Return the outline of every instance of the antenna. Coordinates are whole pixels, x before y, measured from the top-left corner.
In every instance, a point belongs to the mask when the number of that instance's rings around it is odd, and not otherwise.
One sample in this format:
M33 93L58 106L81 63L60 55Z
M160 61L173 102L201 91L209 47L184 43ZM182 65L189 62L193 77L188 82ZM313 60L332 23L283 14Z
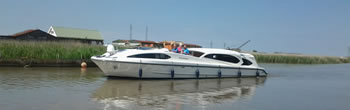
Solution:
M148 26L146 26L145 39L146 42L148 39Z
M224 41L224 49L226 49L226 43Z
M350 57L350 45L348 48L348 57Z
M130 24L130 40L132 40L132 24Z
M212 48L213 44L211 39L210 44L210 48Z
M250 42L252 40L249 40L247 41L238 47L237 49L240 49L241 48Z

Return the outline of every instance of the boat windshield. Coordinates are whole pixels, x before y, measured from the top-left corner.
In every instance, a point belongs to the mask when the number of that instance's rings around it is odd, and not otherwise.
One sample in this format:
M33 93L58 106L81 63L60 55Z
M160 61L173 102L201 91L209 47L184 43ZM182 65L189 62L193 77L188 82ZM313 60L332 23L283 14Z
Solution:
M153 48L147 47L137 47L137 49L142 50L151 50Z
M117 50L117 52L122 52L126 50L127 49L119 49L121 50Z
M203 57L208 58L210 58L211 59L223 61L233 63L238 63L241 61L239 59L233 56L224 54L208 54Z
M252 65L252 62L246 59L247 58L242 58L243 62L243 64L241 64L247 66Z
M171 57L165 54L159 53L145 53L143 54L139 54L128 56L128 58L140 58L155 59L167 59L171 58Z
M203 55L204 53L196 51L190 51L190 55L197 57L199 57Z

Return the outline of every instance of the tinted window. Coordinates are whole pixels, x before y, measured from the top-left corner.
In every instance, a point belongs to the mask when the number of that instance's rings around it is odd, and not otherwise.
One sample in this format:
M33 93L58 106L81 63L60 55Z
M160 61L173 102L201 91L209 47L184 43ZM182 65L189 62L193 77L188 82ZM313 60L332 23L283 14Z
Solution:
M137 47L137 49L142 50L151 50L153 48L147 47Z
M130 58L142 58L157 59L168 59L171 57L165 54L160 54L148 53L146 54L140 54L128 56Z
M204 57L217 60L233 63L238 63L240 60L239 59L235 57L230 55L220 54L209 54Z
M190 54L196 57L199 57L203 55L205 53L194 51L190 51Z
M243 60L243 64L241 65L251 65L252 63L252 62L244 58L241 60Z

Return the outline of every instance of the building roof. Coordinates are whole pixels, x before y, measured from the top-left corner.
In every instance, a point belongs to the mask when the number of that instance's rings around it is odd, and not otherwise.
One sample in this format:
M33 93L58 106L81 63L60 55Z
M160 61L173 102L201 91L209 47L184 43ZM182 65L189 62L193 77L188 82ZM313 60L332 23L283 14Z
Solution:
M57 37L62 38L67 38L84 39L99 40L103 40L103 39L99 31L95 30L82 29L72 28L65 27L51 26L48 33Z
M158 43L162 43L163 45L163 43L168 44L181 44L179 43L183 44L185 42L179 41L162 41Z
M117 39L119 40L115 40L111 42L113 43L125 43L129 41L125 40Z
M38 29L31 29L27 30L13 34L13 35L11 36L16 37L26 34L36 31L40 30Z
M157 42L152 41L148 41L138 40L134 40L134 41L142 43L148 43L155 44Z
M114 43L128 43L126 42L131 43L146 43L155 44L157 43L153 41L149 41L137 40L123 40L120 39L112 41Z
M197 47L201 48L201 46L200 45L192 44L183 44L189 47Z
M0 39L9 38L13 37L12 36L6 35L0 35Z
M163 44L172 44L170 45L175 44L179 45L179 44L188 46L189 47L202 47L200 45L194 44L185 43L181 41L162 41L158 43Z

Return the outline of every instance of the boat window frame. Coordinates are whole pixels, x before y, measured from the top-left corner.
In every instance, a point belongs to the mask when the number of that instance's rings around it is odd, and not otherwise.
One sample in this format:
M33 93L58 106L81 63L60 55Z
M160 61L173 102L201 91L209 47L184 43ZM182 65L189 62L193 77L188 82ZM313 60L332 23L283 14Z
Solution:
M245 58L242 58L243 63L241 65L245 66L249 66L253 64L254 63L249 60ZM247 63L249 64L246 64Z
M190 55L195 57L199 57L198 58L204 55L206 53L203 52L190 50ZM194 54L197 53L201 55L196 55ZM195 53L194 53L194 52L195 52Z
M140 54L135 54L127 56L127 58L136 58L151 59L169 59L172 57L166 54L160 53L138 53ZM139 57L144 55L154 55L154 58L153 56L145 57ZM165 56L162 56L163 55Z
M240 58L236 57L237 56L226 54L214 53L211 53L203 55L203 58L213 59L214 60L226 62L230 63L237 64L241 62ZM210 55L219 55L219 56L216 57L220 57L220 55L225 56L229 56L234 58L233 59L234 61L223 60L209 57L206 57ZM215 56L211 56L213 57Z

